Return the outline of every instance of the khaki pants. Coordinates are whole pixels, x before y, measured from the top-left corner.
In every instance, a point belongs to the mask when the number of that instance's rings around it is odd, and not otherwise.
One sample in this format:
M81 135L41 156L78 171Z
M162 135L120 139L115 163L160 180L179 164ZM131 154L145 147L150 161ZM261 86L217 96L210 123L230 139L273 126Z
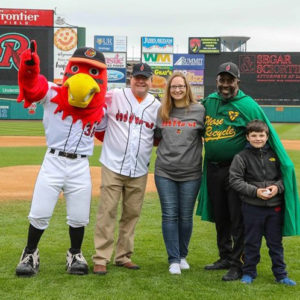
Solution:
M114 246L114 234L119 200L122 193L122 206L121 217L119 223L119 234L116 249L114 263L119 264L123 264L131 261L131 257L134 247L134 231L141 212L144 196L147 180L147 174L137 178L133 178L115 173L104 166L102 166L102 178L99 209L98 209L94 240L96 253L93 257L94 264L105 265L110 262Z

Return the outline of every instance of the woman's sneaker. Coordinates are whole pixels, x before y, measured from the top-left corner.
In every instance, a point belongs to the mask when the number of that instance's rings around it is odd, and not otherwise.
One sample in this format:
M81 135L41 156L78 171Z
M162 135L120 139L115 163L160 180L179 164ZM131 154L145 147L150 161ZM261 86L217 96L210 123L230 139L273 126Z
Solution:
M290 286L295 286L296 284L296 282L287 277L286 277L282 279L277 281L278 283L283 284Z
M251 284L253 282L253 278L251 276L247 275L243 275L241 279L241 282L245 284Z
M181 258L180 262L179 266L180 264L180 269L182 270L186 270L190 269L190 266L185 258Z
M16 275L19 276L32 276L38 273L40 260L39 257L39 251L40 250L36 249L32 253L26 248L25 248L22 253L19 264L18 265L16 269Z
M169 270L170 274L181 274L180 264L178 263L171 263L169 267Z

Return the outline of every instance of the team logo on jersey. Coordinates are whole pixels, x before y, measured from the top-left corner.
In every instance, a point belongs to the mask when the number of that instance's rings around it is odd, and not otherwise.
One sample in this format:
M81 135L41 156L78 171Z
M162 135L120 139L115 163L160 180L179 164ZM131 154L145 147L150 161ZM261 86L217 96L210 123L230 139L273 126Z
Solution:
M271 157L270 156L269 161L274 162L276 161L276 158L275 157Z
M231 121L233 121L239 116L239 112L229 111L228 114Z

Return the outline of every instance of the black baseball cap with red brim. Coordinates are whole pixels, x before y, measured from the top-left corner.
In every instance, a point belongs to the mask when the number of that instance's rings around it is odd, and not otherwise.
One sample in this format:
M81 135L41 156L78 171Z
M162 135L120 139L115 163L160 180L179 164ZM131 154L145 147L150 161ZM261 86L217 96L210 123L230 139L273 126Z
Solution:
M77 49L69 60L69 61L73 62L86 63L97 67L106 69L107 67L105 62L105 58L102 52L98 51L93 48L87 47L82 47L84 48L79 48Z

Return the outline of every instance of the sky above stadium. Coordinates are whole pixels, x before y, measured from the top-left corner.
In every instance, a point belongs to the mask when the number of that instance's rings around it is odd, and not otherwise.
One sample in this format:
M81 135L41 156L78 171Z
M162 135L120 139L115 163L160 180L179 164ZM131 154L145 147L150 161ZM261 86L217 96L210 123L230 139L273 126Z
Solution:
M247 51L291 51L300 52L300 19L299 15L300 7L300 0L228 0L224 1L216 0L207 1L199 0L172 1L154 0L148 1L126 0L90 0L86 1L72 0L49 0L45 1L27 0L4 0L1 4L1 8L53 9L56 13L55 17L62 17L68 24L86 28L86 46L94 46L94 35L110 35L127 36L128 46L128 57L139 56L140 52L140 37L147 36L174 37L174 53L188 53L188 37L246 36L250 38L247 43Z

